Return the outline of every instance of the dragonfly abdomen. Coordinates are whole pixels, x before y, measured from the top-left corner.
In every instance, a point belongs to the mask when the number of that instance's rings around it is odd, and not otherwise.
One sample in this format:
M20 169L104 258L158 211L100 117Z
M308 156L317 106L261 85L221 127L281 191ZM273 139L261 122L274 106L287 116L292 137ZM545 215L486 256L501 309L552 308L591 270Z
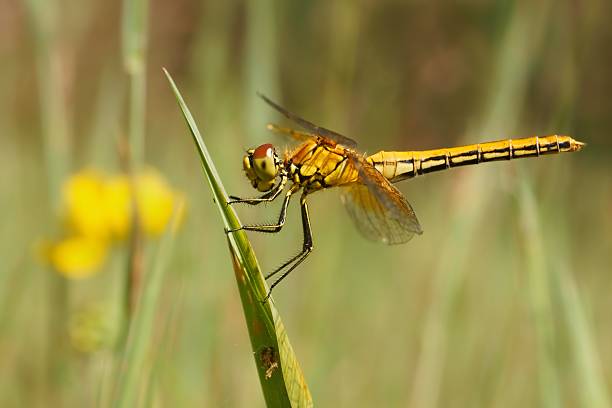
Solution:
M547 154L576 151L581 149L583 144L568 136L552 135L548 136L539 136L517 139L510 139L476 144L458 147L422 151L390 152L381 151L367 158L388 180L394 182L428 173L465 165L470 165L499 160L507 160L526 157L536 157Z

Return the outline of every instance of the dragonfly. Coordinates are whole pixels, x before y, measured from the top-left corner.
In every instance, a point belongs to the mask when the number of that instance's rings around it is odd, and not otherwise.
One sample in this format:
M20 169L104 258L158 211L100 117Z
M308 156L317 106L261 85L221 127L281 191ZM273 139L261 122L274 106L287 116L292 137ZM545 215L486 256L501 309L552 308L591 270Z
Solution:
M411 205L393 183L429 173L467 165L474 165L487 162L540 156L557 153L579 151L585 145L569 136L561 135L535 136L517 139L509 139L441 149L417 151L380 151L369 156L359 152L355 141L334 131L317 125L289 111L264 95L257 94L269 105L281 114L304 129L304 132L270 123L268 129L301 142L298 146L281 157L274 146L268 143L248 150L243 158L243 169L252 186L263 194L253 198L230 197L229 205L240 204L257 205L276 200L287 187L277 223L267 225L244 225L227 233L243 230L270 233L279 233L285 224L288 206L292 197L301 191L300 202L303 231L303 243L301 251L265 276L266 280L278 276L272 284L264 301L269 298L274 288L308 257L313 249L313 239L307 201L308 195L321 190L338 187L342 190L341 199L357 228L365 238L391 245L405 243L423 231Z

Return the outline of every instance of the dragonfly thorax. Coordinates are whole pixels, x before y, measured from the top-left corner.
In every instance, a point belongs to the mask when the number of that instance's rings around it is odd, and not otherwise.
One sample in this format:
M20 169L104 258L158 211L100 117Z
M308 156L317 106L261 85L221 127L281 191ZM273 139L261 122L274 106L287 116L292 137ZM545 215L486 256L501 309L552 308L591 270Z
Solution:
M243 168L253 187L262 192L270 191L276 183L276 179L280 172L282 167L282 162L278 156L272 144L264 144L254 149L249 149L243 159Z

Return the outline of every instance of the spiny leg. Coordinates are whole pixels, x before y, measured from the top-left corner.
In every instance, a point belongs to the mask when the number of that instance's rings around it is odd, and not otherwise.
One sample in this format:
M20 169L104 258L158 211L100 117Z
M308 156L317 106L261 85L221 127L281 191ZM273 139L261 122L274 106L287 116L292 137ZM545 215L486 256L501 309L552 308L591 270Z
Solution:
M279 232L282 228L286 220L286 215L291 196L302 187L295 183L287 193L284 199L278 221L276 224L266 225L245 225L235 229L228 230L228 232L233 232L241 230L253 231L260 232L271 233L275 233Z
M311 227L309 217L308 208L306 200L307 193L304 192L300 199L302 221L304 238L302 250L299 254L290 259L274 271L265 277L266 280L279 272L289 265L291 265L288 270L281 275L270 287L268 293L264 299L263 302L267 301L275 287L299 265L302 263L313 250L313 244Z
M242 199L238 197L229 195L230 201L227 202L228 205L242 203L250 205L257 205L263 202L270 202L276 199L284 188L287 180L287 176L283 174L280 181L278 185L268 192L263 195L259 197Z

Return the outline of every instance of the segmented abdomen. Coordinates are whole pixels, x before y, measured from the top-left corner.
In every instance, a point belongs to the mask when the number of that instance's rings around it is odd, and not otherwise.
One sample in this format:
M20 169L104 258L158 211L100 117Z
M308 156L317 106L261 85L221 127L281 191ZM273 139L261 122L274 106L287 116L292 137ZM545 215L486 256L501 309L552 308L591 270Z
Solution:
M428 173L465 165L470 165L499 160L507 160L526 157L535 157L552 153L569 152L580 150L583 144L567 136L551 135L541 137L537 136L519 139L511 139L450 148L423 151L389 152L382 151L368 157L367 160L372 164L388 179L394 182Z

